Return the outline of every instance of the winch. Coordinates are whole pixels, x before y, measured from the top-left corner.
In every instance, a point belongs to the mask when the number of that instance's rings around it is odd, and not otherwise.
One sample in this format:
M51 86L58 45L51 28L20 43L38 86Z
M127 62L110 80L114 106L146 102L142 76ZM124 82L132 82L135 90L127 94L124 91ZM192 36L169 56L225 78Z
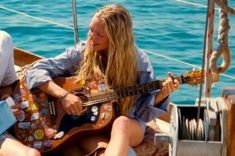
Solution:
M197 99L195 105L173 105L171 114L171 118L169 128L169 134L163 134L155 133L155 143L169 143L169 155L174 156L226 156L227 154L228 124L227 126L228 114L228 108L225 100L221 97L215 98L201 98L200 117L197 119L198 103Z

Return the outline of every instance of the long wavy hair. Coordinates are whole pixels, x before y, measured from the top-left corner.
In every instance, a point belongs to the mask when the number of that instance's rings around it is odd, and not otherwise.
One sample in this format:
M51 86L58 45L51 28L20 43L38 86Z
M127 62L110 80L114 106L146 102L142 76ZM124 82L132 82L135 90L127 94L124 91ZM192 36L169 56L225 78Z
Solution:
M132 23L131 18L129 12L125 8L120 5L114 4L110 5L106 5L96 12L94 16L103 22L105 28L105 32L108 38L109 42L107 62L103 63L99 52L94 51L92 47L88 36L87 46L84 52L84 56L79 70L78 71L78 78L83 80L89 79L96 74L102 74L105 79L105 83L111 88L120 88L132 85L136 83L137 77L137 59L135 51L133 31L132 30ZM132 107L134 103L134 97L128 97L119 100L119 106L121 115L127 115ZM105 71L103 69L105 64Z

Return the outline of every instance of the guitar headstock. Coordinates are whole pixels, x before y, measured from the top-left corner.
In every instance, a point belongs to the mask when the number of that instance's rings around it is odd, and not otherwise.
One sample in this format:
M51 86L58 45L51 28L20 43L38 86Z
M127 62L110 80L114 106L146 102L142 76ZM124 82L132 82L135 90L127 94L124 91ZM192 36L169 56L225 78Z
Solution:
M201 83L204 83L204 70L192 70L194 71L190 71L183 75L182 76L182 83L192 85L197 85ZM218 82L219 80L219 75L215 73L212 72L211 74L211 78L212 82Z

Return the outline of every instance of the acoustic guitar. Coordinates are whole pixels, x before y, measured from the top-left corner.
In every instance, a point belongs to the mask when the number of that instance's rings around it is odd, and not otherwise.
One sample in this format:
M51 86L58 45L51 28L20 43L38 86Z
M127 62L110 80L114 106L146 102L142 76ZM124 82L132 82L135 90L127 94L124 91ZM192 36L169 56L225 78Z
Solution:
M58 85L70 92L71 92L80 97L83 102L84 112L78 115L68 115L64 110L59 99L54 98L38 90L30 92L26 86L24 80L20 80L20 83L15 92L13 97L16 103L16 109L14 113L17 119L17 123L13 126L17 137L24 144L37 149L43 153L49 153L60 149L67 144L76 140L87 134L101 132L107 129L111 124L115 117L114 101L120 98L142 94L143 95L156 90L161 89L162 83L165 80L158 80L144 84L138 84L124 88L112 89L106 89L101 79L96 79L89 82L79 81L74 77L60 77L53 79ZM182 84L196 85L204 81L202 79L203 74L201 70L191 71L183 75L173 78L178 80ZM212 78L213 82L218 81L218 77L216 74L212 74Z

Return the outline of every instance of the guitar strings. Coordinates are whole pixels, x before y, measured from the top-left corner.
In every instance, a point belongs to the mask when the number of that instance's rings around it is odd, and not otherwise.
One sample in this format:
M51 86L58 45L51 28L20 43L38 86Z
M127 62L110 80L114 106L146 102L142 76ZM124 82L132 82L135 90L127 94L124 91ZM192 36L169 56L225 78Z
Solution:
M74 94L79 97L84 104L84 106L88 106L99 103L113 100L117 99L118 97L116 93L112 91L106 91L108 92L94 94L90 96L80 95L81 96Z

